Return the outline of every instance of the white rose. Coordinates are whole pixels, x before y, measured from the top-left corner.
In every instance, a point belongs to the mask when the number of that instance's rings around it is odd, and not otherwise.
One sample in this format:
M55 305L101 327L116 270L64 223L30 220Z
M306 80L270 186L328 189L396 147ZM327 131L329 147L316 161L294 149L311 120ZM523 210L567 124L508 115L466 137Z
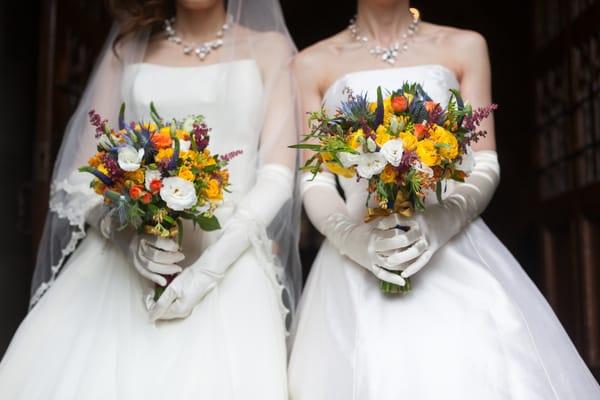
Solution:
M474 168L475 166L475 159L471 148L470 145L467 149L466 153L462 156L462 160L461 161L457 167L457 169L466 173L466 174L470 174Z
M163 185L160 191L160 196L162 200L164 200L169 208L176 211L182 211L190 208L196 204L197 200L195 188L193 183L178 177L170 177L163 179Z
M382 147L380 152L390 164L396 167L400 164L403 154L403 142L397 139L393 139L386 142Z
M146 190L150 191L150 183L155 180L160 180L161 178L161 174L159 170L155 170L147 169L145 172L145 176L144 181Z
M128 172L136 171L139 168L144 155L144 149L136 150L133 146L126 145L118 149L118 163L121 169Z
M363 178L370 179L374 175L381 173L385 167L386 163L387 163L385 158L382 153L376 152L378 153L365 153L360 155L357 168L357 172L359 176Z
M348 168L354 165L357 165L359 161L360 155L347 152L341 152L339 153L338 154L338 158L342 164L344 168Z

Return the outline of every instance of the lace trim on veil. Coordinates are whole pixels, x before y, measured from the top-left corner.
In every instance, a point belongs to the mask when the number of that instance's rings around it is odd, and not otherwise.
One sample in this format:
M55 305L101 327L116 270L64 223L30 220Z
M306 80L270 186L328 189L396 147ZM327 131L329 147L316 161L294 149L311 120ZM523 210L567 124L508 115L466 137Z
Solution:
M34 306L54 283L67 259L75 250L79 241L86 237L86 232L85 228L86 218L91 210L98 205L102 203L102 197L93 192L89 186L89 180L73 179L73 174L70 178L62 181L54 182L52 185L49 204L49 212L55 213L59 218L68 220L70 231L63 234L69 235L69 239L62 249L60 258L54 263L50 265L50 270L51 274L48 280L39 284L30 301L30 309ZM54 260L48 260L51 264Z

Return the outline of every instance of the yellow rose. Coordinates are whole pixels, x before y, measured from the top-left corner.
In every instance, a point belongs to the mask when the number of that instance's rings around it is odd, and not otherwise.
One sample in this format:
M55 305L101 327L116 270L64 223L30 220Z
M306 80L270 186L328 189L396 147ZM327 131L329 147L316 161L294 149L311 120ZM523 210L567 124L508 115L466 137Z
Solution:
M422 163L430 167L434 166L439 164L440 160L440 156L437 150L433 141L429 139L424 139L418 143L416 151L417 155Z
M325 165L329 171L333 173L347 178L351 178L355 176L355 171L354 167L349 168L345 168L337 162L333 161L333 154L326 152L325 153L321 153L321 157Z
M377 145L382 146L391 139L391 135L388 133L388 129L384 126L380 124L376 131L376 138L375 143L376 141Z
M188 181L192 182L195 180L195 176L193 172L187 167L184 166L180 168L178 175L181 178Z
M389 164L387 164L382 172L380 176L381 180L385 183L392 183L396 182L397 174L397 172L394 167Z
M417 147L418 140L417 139L413 134L407 132L403 132L399 135L403 142L404 149L408 151L414 151Z
M210 179L207 184L207 188L205 190L206 195L209 199L214 200L220 200L224 197L223 196L219 183L216 179Z
M439 153L442 157L447 159L454 160L458 155L458 142L456 138L452 133L440 126L436 125L431 133L430 139L437 145Z
M362 137L364 138L364 131L361 129L356 130L358 131L352 132L351 132L347 139L347 144L351 147L356 150L360 148L361 144L359 138Z
M170 159L173 155L173 148L163 148L165 149L160 149L156 155L155 158L156 161L159 162L165 159Z

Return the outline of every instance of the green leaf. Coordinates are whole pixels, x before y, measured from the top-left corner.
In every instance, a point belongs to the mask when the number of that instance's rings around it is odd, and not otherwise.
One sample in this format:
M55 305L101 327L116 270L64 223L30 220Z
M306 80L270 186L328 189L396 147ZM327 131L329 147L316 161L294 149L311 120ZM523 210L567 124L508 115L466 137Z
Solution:
M214 215L209 217L208 217L204 215L199 215L194 218L194 221L199 225L202 230L207 231L212 231L217 230L221 228L220 224L218 220Z
M301 149L305 149L317 151L321 150L322 145L318 144L313 144L301 143L299 144L287 146L290 148Z
M438 181L436 185L436 197L439 203L441 204L443 203L442 194L442 185L441 181Z
M151 102L150 105L150 113L151 117L154 122L159 128L162 127L162 119L159 115L157 111L153 102Z

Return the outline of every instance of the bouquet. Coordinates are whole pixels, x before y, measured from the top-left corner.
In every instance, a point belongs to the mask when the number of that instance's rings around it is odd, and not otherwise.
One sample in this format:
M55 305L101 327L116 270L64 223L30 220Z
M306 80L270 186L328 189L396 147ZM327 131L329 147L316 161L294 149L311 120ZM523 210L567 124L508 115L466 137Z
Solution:
M348 178L364 179L368 181L368 194L366 206L366 220L397 213L407 217L425 210L425 196L435 190L438 201L442 201L443 183L447 180L464 181L474 163L469 145L484 136L486 132L479 129L480 122L498 107L494 104L475 110L464 102L458 90L451 90L451 96L445 108L432 100L419 84L406 83L399 89L391 91L384 96L381 87L377 88L377 102L368 102L366 94L356 95L346 88L347 101L343 101L333 117L324 110L310 113L309 122L310 131L295 148L310 150L314 152L301 169L317 175L324 164L332 173ZM404 287L381 281L380 288L384 293L402 293L410 290L410 279Z
M206 232L221 228L214 213L229 185L229 173L226 167L231 159L242 152L237 151L221 156L211 154L209 147L209 130L202 115L192 115L181 121L175 120L166 121L160 117L153 104L149 105L152 122L133 122L127 125L124 119L125 103L119 111L118 129L113 129L93 110L89 112L90 122L96 131L97 151L79 171L94 174L91 186L95 192L103 196L105 204L118 219L120 230L130 226L143 233L177 240L180 246L183 238L182 220L189 219ZM157 285L155 289L155 300L159 297L164 288ZM175 276L167 276L167 283Z

